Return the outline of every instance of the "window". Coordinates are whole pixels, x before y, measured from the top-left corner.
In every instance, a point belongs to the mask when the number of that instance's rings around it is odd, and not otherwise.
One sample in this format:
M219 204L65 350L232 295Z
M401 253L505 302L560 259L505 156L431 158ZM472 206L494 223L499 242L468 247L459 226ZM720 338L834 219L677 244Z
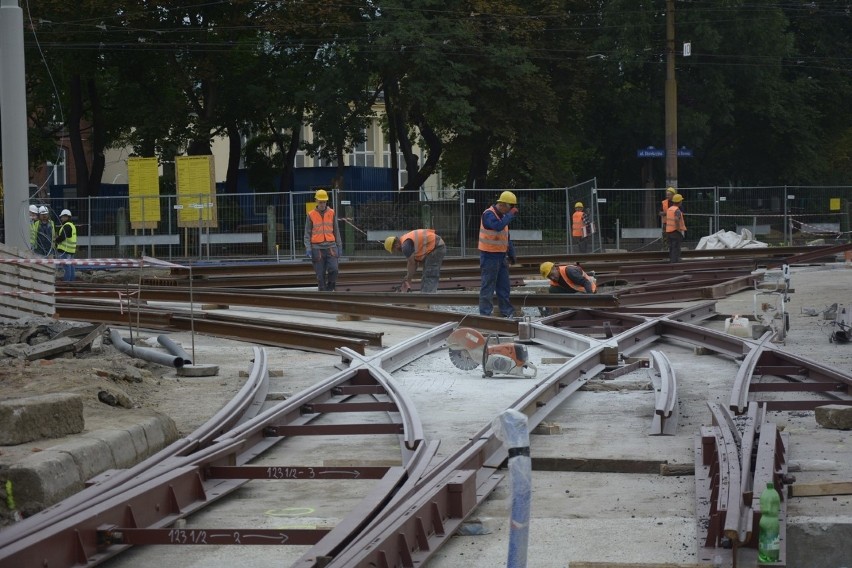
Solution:
M399 188L403 187L408 182L408 172L406 168L403 152L398 152L398 168L399 166L398 176ZM384 167L389 168L391 167L391 159L390 144L386 144L383 154L383 163Z
M374 142L372 132L372 128L368 128L361 131L365 141L356 145L349 157L349 164L355 166L364 166L371 167L375 166L375 159Z
M60 147L58 154L56 163L48 161L46 164L49 183L51 185L63 185L67 183L66 149Z

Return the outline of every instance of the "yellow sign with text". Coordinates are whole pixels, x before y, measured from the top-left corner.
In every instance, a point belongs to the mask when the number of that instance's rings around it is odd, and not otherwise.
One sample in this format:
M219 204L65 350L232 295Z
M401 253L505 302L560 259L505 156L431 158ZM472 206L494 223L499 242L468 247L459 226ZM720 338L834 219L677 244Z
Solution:
M159 188L159 166L157 158L153 157L148 158L132 157L127 161L128 171L129 199L131 228L135 229L155 228L161 219Z
M216 200L214 160L212 154L202 156L182 156L176 157L176 167L178 226L194 228L201 227L218 228Z

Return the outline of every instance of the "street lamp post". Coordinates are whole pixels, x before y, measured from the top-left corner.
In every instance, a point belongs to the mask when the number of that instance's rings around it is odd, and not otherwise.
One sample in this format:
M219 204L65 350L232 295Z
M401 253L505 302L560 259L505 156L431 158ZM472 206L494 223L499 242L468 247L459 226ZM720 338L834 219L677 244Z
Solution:
M665 155L666 177L666 186L678 188L677 137L677 89L675 77L675 33L674 10L674 0L667 0L666 5L666 70L665 93L665 138L666 150Z

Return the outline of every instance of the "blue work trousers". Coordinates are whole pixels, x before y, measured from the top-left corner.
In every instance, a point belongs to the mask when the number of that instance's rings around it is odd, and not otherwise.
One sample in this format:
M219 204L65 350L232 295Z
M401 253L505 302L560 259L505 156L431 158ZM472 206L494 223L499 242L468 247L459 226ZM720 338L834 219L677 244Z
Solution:
M333 246L331 247L312 247L311 252L311 258L316 274L318 287L318 291L334 291L336 287L336 283L339 269L338 260L337 248Z
M63 266L64 273L63 277L63 281L70 282L75 280L75 268L74 264L70 263L65 263L61 266ZM71 253L64 251L57 251L57 259L73 259L74 255Z
M500 313L504 317L513 317L514 309L509 300L510 290L510 281L508 267L508 261L506 253L492 253L480 251L481 284L479 300L479 314L488 316L492 315L493 307L492 297L496 291Z

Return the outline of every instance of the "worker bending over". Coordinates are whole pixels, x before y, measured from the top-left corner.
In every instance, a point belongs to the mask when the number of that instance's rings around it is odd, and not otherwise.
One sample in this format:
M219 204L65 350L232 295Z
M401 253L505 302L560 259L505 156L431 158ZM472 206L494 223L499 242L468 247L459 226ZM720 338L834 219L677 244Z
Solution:
M587 274L579 265L573 264L558 265L552 262L545 262L540 265L540 272L542 277L550 281L549 293L587 293L592 294L596 293L597 289L596 281L594 277Z
M423 264L423 271L420 288L421 293L437 293L441 266L446 253L446 246L442 238L431 229L418 229L408 232L400 237L388 236L384 243L385 249L391 254L401 252L407 259L407 272L402 284L402 292L409 292L419 262Z

